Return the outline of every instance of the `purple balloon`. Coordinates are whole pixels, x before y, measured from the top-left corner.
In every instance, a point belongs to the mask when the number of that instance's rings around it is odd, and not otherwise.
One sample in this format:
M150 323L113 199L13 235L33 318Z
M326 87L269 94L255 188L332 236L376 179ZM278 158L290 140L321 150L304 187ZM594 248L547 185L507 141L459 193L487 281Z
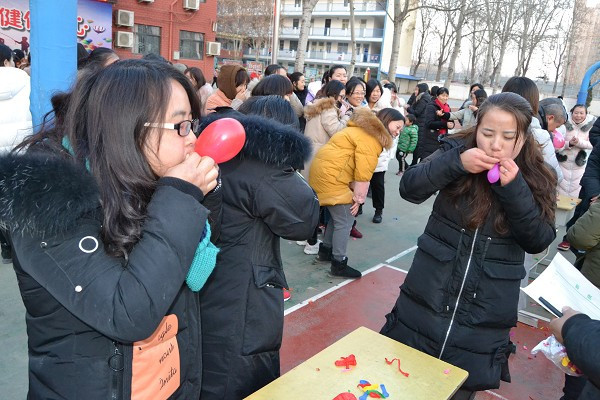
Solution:
M492 184L497 182L500 178L500 175L499 164L495 164L495 166L493 168L488 171L487 176L488 181Z

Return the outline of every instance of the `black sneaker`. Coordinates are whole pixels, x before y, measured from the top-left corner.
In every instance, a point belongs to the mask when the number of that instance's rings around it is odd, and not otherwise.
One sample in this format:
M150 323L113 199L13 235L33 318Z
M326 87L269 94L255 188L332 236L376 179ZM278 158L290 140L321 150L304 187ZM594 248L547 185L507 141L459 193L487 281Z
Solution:
M347 257L344 257L343 261L338 261L334 259L331 260L331 274L335 276L341 277L352 278L358 278L362 277L362 273L356 269L352 268L347 265L348 259Z
M381 223L382 221L382 210L376 210L374 216L372 220L373 223Z
M319 250L317 256L316 261L324 262L328 262L332 261L332 248L325 245L321 242L319 245Z

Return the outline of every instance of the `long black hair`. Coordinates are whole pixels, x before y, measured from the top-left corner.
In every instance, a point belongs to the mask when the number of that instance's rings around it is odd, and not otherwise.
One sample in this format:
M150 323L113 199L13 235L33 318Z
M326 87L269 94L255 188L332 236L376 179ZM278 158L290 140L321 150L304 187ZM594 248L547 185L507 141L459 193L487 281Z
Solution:
M115 51L111 49L107 48L100 47L93 50L88 56L85 60L78 61L78 69L94 69L98 70L106 67L109 62L114 59L118 60L119 58Z
M368 103L370 101L369 99L372 93L376 87L379 87L380 91L380 97L383 93L383 88L381 84L377 79L373 78L372 78L367 81L366 88L366 93L365 97Z
M541 217L547 221L554 221L556 201L554 194L557 182L556 178L552 170L546 166L541 151L530 129L531 120L534 116L533 109L528 101L521 96L511 92L505 92L489 96L479 108L476 125L465 129L452 136L464 140L466 149L477 147L477 131L486 114L502 111L512 114L515 118L517 129L515 144L523 139L523 146L520 152L514 160L531 191L534 199L540 209ZM465 224L473 230L484 223L490 215L491 210L496 211L496 216L493 222L495 230L502 234L509 232L510 228L507 220L506 213L511 211L502 209L497 199L493 194L485 173L465 175L448 186L449 196L455 207L459 206L459 198L464 197L468 199L470 206L468 210L460 210L463 216Z
M273 74L265 77L258 83L252 91L252 96L258 96L277 95L283 97L293 94L293 87L291 81L286 77L277 74Z
M345 85L341 81L333 80L330 81L324 86L320 89L316 96L317 99L321 98L330 97L337 98L340 94L341 91L345 89Z
M164 122L166 109L171 95L171 82L175 81L183 87L189 99L193 118L199 118L199 100L189 79L168 64L137 60L125 60L113 64L95 74L85 74L80 78L70 96L64 124L64 133L70 142L75 160L83 165L89 161L90 171L98 186L103 210L102 238L108 253L114 256L126 258L140 238L148 204L155 189L158 178L146 159L147 141L152 129L144 124Z
M289 102L282 97L275 95L270 95L266 96L254 96L247 100L239 107L238 111L247 115L259 115L279 122L285 125L292 126L297 130L299 130L299 120Z

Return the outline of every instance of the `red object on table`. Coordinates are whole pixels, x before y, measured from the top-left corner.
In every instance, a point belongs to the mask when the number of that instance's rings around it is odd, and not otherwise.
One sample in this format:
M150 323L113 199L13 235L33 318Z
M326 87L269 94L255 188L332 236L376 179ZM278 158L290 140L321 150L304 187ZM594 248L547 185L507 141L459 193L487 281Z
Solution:
M245 143L246 135L244 128L240 122L232 118L222 118L212 122L202 131L195 144L195 152L202 156L210 156L217 164L228 161L237 155L242 149Z
M335 365L339 367L340 367L342 366L349 370L350 366L356 366L357 364L355 357L353 354L352 354L347 357L341 357L339 360L335 361Z
M345 393L341 393L334 398L333 400L357 400L357 397L353 394L349 392L343 392Z

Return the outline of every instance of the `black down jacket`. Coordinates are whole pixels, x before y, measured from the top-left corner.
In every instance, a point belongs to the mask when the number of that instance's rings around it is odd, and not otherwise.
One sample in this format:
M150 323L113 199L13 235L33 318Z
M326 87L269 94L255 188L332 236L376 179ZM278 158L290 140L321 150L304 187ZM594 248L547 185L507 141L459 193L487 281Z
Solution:
M426 158L440 148L440 143L438 139L440 134L439 129L447 129L447 124L441 119L449 120L450 116L450 113L446 113L441 117L436 114L441 108L434 100L426 106L424 118L425 119L423 132L420 131L420 133L422 144L420 156Z
M600 349L597 344L600 340L600 321L590 319L587 315L581 314L577 314L566 321L561 331L568 356L583 372L588 379L588 382L578 400L596 400L600 399Z
M455 206L448 196L447 187L466 174L460 159L462 147L458 141L445 139L442 147L425 162L408 168L400 183L400 192L403 199L419 204L440 190L424 233L418 240L418 249L397 301L382 330L383 334L468 371L469 376L463 388L473 391L499 387L502 371L504 379L508 378L507 361L509 350L509 329L516 325L520 282L524 275L524 252L537 253L546 248L555 238L554 223L544 220L521 173L509 184L503 187L498 184L491 186L496 203L490 207L490 215L484 224L474 231L467 229L463 220L468 204L467 199L460 199ZM498 208L505 210L510 233L503 235L494 230L493 222Z
M105 251L101 236L102 212L99 202L99 193L92 176L83 167L69 160L45 154L29 154L22 156L9 155L0 158L0 223L9 226L14 252L13 262L25 308L29 351L29 399L130 399L133 385L139 397L161 399L162 381L177 380L179 384L171 399L198 399L200 394L202 363L201 357L199 296L187 287L185 280L208 217L208 210L201 205L202 192L193 185L175 178L162 178L149 203L141 238L130 254L128 261L110 256ZM132 378L134 343L148 338L155 332L166 332L156 336L163 342L152 350L162 353L170 368L153 376L139 371L134 385ZM144 352L154 366L159 365L160 354ZM135 345L137 352L144 344Z
M414 153L414 157L420 158L421 149L423 144L423 136L426 129L425 122L425 111L427 107L433 100L430 94L426 91L421 93L415 98L414 102L407 110L407 112L414 115L417 119L417 124L419 129L418 133L418 137L417 146Z
M216 118L225 116L238 119L246 129L246 142L242 151L236 158L220 165L223 185L223 214L220 239L216 243L220 250L216 267L201 293L203 372L202 400L224 399L233 400L242 399L278 377L280 373L279 351L283 332L283 288L287 286L280 253L280 237L290 240L302 240L311 237L318 221L319 204L314 192L297 172L311 153L310 142L295 130L271 120L229 112L218 116L210 116L203 121L204 126Z

